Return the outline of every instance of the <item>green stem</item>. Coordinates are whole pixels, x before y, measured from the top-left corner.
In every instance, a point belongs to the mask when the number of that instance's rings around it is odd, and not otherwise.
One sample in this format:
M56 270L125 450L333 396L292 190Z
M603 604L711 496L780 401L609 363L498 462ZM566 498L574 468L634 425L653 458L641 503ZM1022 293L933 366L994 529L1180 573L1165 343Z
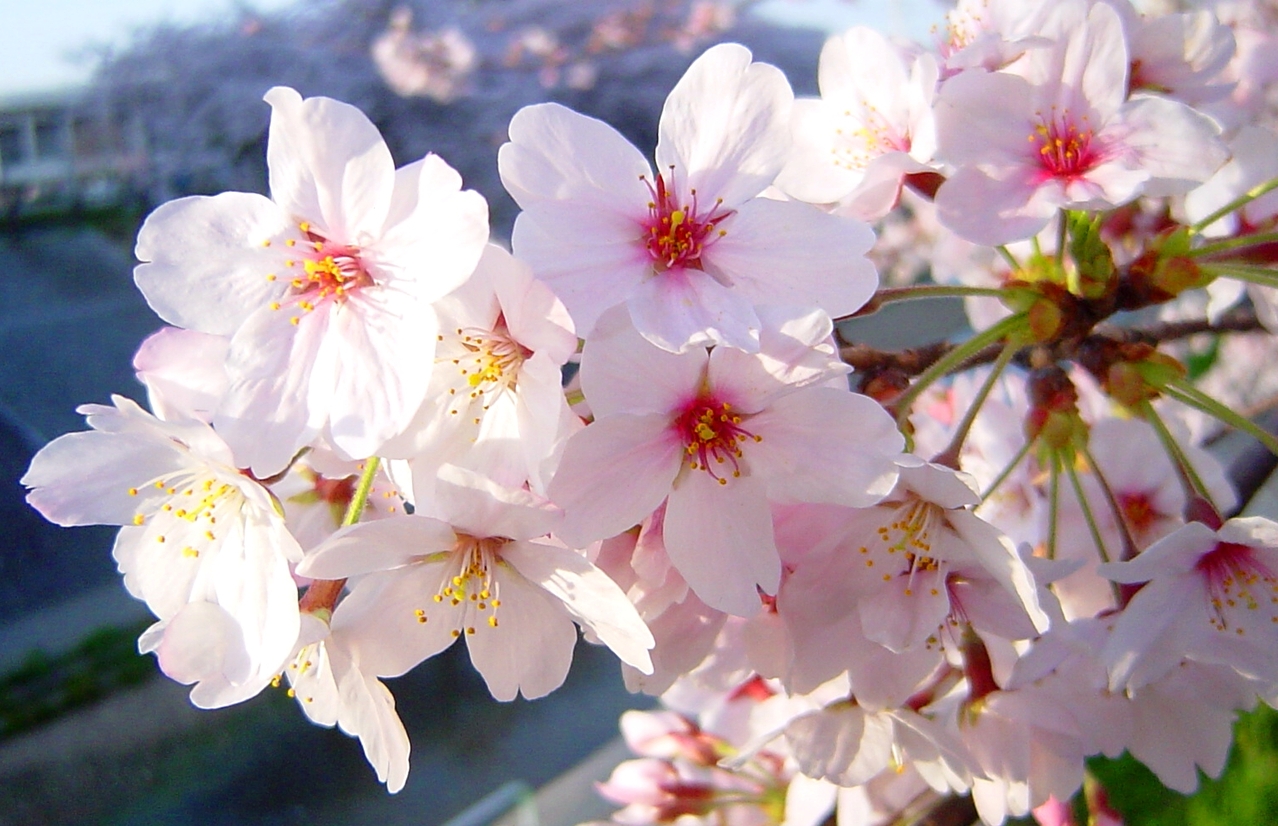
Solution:
M1239 248L1244 248L1278 241L1278 232L1268 232L1241 236L1210 243L1193 249L1188 252L1189 257L1200 257Z
M1102 535L1087 497L1074 465L1070 464L1065 466L1072 487L1078 500L1092 539L1103 562L1111 562L1110 556L1105 549Z
M1006 480L1026 456L1033 444L1033 440L1026 440L1017 453L988 488L981 494L981 503L985 502Z
M1133 559L1139 550L1127 524L1126 517L1121 505L1091 452L1089 445L1083 444L1080 449L1092 470L1115 518L1123 544L1123 560Z
M1203 264L1200 269L1204 272L1214 276L1231 278L1267 287L1278 288L1278 270L1266 267L1233 263L1222 262Z
M960 365L963 361L979 352L987 345L997 341L1016 331L1024 325L1025 319L1024 314L1017 314L1003 319L987 329L976 334L970 339L951 350L935 362L917 378L895 403L897 408L896 419L899 428L905 433L904 425L914 401L932 384ZM912 439L907 435L907 449L912 450Z
M961 420L949 444L933 461L942 464L952 464L956 469L959 454L977 415L1000 376L1018 349L1016 345L1009 341L1000 352L989 374Z
M341 523L342 527L350 526L358 522L366 505L380 462L379 457L373 456L365 460L362 474L353 493L351 500Z
M1278 187L1278 177L1254 187L1204 218L1189 227L1191 232L1198 233L1218 220Z
M1013 273L1019 272L1021 268L1019 261L1015 257L1008 249L1005 245L1000 245L995 248L1011 268Z
M1055 561L1058 530L1059 508L1059 486L1060 464L1058 455L1052 453L1050 469L1047 558Z
M1187 499L1201 497L1214 504L1207 488L1178 443L1151 403L1147 399L1142 405L1140 410L1145 419L1153 426L1165 450L1177 471Z
M1163 388L1164 393L1173 398L1212 416L1227 425L1251 435L1263 444L1273 455L1278 456L1278 439L1245 417L1194 387L1187 382L1176 380L1166 384Z
M1057 246L1055 254L1056 265L1063 268L1065 252L1067 241L1067 212L1063 209L1058 211L1058 221Z

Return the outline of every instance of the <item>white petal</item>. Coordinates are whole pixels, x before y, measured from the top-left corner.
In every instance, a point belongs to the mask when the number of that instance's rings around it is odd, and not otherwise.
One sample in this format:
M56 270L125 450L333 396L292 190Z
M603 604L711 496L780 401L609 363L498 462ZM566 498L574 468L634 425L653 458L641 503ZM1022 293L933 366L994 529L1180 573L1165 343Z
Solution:
M531 542L516 542L503 547L502 555L521 575L562 601L569 612L588 628L624 662L647 674L653 673L649 651L655 643L652 634L617 584L577 552L543 543Z
M598 419L618 412L667 414L696 395L704 376L707 360L704 349L694 348L680 354L658 347L639 334L625 309L618 307L604 314L583 349L581 361L581 386L592 411Z
M570 667L577 634L575 626L558 600L526 580L512 568L500 562L497 574L502 606L493 614L499 621L498 626L482 625L465 635L472 662L485 680L492 695L500 701L511 701L521 692L526 699L535 699L551 692L561 685Z
M849 315L864 305L879 285L874 266L865 256L875 239L867 223L829 213L802 202L758 198L741 205L736 215L722 225L726 233L705 251L706 266L724 274L741 294L754 303L786 304L806 307L817 306L833 317Z
M767 502L766 488L761 480L747 475L730 479L723 485L703 470L684 470L670 494L667 506L663 535L670 560L700 599L711 607L739 616L748 617L758 613L761 605L756 587L774 595L780 583L781 565L773 536L771 515Z
M618 414L595 421L569 440L559 467L549 487L550 498L566 512L560 534L571 546L583 547L590 542L616 535L637 524L653 512L669 492L683 460L683 447L671 432L668 416L656 413L640 415Z
M142 264L135 268L134 279L150 306L163 320L180 327L217 335L232 335L251 313L265 306L282 292L280 282L268 280L267 275L283 270L283 254L263 245L288 227L288 216L269 200L257 194L229 192L214 196L195 196L167 202L150 214L139 232L135 253Z
M364 522L340 530L308 554L296 569L298 575L318 579L335 580L372 572L402 567L419 557L453 550L457 536L448 525L425 516L413 515Z
M263 97L273 108L268 134L267 161L272 199L293 219L319 222L330 238L344 243L363 244L380 232L390 208L394 183L394 162L376 127L355 107L323 96L303 100L294 89L275 86Z
M729 208L756 195L772 183L784 163L790 145L789 118L794 95L784 75L773 65L752 62L749 50L739 44L721 44L708 49L689 68L667 98L659 124L659 140L656 154L658 169L664 175L672 164L675 168L675 187L682 196L696 190L706 199L721 198Z

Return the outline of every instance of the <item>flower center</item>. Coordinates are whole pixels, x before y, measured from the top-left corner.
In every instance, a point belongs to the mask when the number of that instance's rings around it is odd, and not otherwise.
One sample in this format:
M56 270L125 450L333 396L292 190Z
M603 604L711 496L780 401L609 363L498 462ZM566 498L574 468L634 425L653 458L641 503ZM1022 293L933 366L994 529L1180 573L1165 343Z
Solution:
M893 151L910 151L910 137L901 135L874 106L863 100L860 108L843 111L845 125L837 128L834 151L835 165L851 171L862 171L875 158Z
M484 411L489 408L492 395L516 388L522 364L534 353L513 338L508 329L503 316L499 315L491 330L479 328L457 328L452 336L439 335L438 364L451 364L456 372L448 383L448 394L455 398L449 411L455 416L472 403L482 404Z
M1120 491L1116 496L1121 510L1132 532L1138 536L1143 536L1157 521L1161 515L1151 499L1150 495L1144 492L1125 493Z
M1236 543L1221 542L1196 562L1195 570L1204 578L1210 599L1209 622L1218 632L1233 629L1238 636L1245 636L1247 626L1268 616L1267 626L1278 626L1278 579L1256 555L1254 548Z
M912 597L916 578L931 574L935 580L929 587L933 596L938 594L941 580L940 562L930 555L932 532L938 528L941 519L939 506L921 499L915 498L893 510L890 520L876 527L875 538L858 548L867 568L874 568L877 562L883 569L882 580L889 583L897 575L908 576L904 595Z
M652 184L642 177L650 190L649 217L644 223L646 248L658 272L678 268L702 269L701 256L705 248L727 232L717 226L734 212L722 208L722 199L717 199L709 210L703 213L695 189L691 190L691 203L680 204L674 191L672 166L670 186L660 173Z
M501 606L498 583L492 573L500 560L500 549L509 540L497 537L478 538L460 533L455 548L451 555L457 566L454 574L443 581L439 591L432 598L435 603L453 608L454 628L451 635L458 638L463 633L474 634L476 630L474 614L478 614L487 625L494 628L498 626L497 609ZM419 623L427 623L426 610L416 609L415 614Z
M1060 116L1054 112L1050 120L1039 114L1038 122L1027 137L1028 142L1036 147L1039 166L1046 177L1067 178L1076 178L1090 170L1100 159L1101 153L1094 143L1095 133L1086 125L1087 117L1083 116L1082 128L1068 117L1068 112Z
M133 525L144 528L157 544L172 546L188 559L197 559L220 539L215 530L220 515L225 523L242 509L245 499L239 489L210 475L191 473L183 477L159 478L145 484L142 489L129 488L128 493L136 498L153 487L159 495L147 496L148 504L159 504L145 513L140 511L133 517Z
M677 418L675 426L685 445L685 457L690 470L704 470L721 485L727 485L727 475L737 478L741 476L742 443L749 441L761 442L762 438L741 427L741 416L733 412L730 403L699 396ZM721 474L730 469L730 474Z
M375 283L364 264L358 247L331 241L317 231L307 222L303 221L297 225L302 237L285 239L285 246L297 249L300 253L299 257L284 260L284 265L292 271L288 293L278 301L270 303L271 310L280 310L282 301L287 300L304 312L310 312L328 300L342 304L355 291ZM266 276L269 281L277 281L277 276L273 273ZM299 316L289 319L296 325L299 321Z

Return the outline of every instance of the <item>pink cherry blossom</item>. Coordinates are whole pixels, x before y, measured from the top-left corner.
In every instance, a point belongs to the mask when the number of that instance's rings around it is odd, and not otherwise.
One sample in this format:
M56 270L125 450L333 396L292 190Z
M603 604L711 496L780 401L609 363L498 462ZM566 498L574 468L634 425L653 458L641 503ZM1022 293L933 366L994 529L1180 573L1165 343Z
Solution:
M958 167L937 193L938 214L943 224L961 236L978 244L997 245L1034 235L1061 209L1117 207L1141 194L1168 194L1185 191L1208 177L1227 157L1214 121L1181 103L1155 96L1137 96L1125 101L1129 58L1120 20L1112 8L1101 3L1088 8L1084 0L1068 0L1054 5L1041 33L1055 41L1051 47L1032 49L1006 72L969 71L945 81L936 108L939 156Z
M757 351L760 322L752 305L767 302L821 307L834 316L855 312L872 294L878 281L865 255L873 239L867 226L820 212L808 205L759 197L780 171L789 147L790 86L776 67L751 61L751 53L736 43L713 47L696 60L668 97L660 122L656 174L638 151L610 126L552 103L526 107L514 116L498 159L504 185L522 209L512 236L513 251L556 291L572 315L579 334L589 336L602 312L623 302L642 335L664 349L679 352L689 347L724 343L749 351Z
M619 587L581 554L546 536L556 525L559 514L526 490L507 489L458 467L443 467L433 508L449 521L416 515L363 523L341 530L298 565L301 575L329 579L363 575L340 606L369 616L368 629L358 635L365 665L377 676L399 676L464 636L473 663L497 700L511 700L521 693L530 700L557 689L567 674L577 636L574 622L588 629L624 661L649 673L652 636Z
M897 474L892 459L904 442L886 412L869 398L819 384L844 372L828 351L829 320L818 314L799 316L761 333L761 352L752 355L731 348L695 349L678 354L657 349L642 338L620 308L605 315L582 355L582 384L597 419L570 439L549 494L566 511L563 536L577 543L613 536L642 521L665 501L663 540L669 558L691 589L710 607L747 617L760 609L756 588L774 594L780 582L780 562L774 542L769 502L835 502L867 505L886 494Z
M232 192L170 201L151 214L138 236L136 282L154 310L170 324L232 339L226 363L230 386L213 420L236 452L238 462L264 478L284 468L297 451L324 436L351 458L366 458L407 425L424 398L430 377L417 361L434 353L436 320L430 303L459 285L473 270L487 237L486 205L477 193L460 191L459 175L434 155L397 170L376 128L357 109L327 98L302 99L295 91L278 86L265 95L273 109L267 151L272 197Z

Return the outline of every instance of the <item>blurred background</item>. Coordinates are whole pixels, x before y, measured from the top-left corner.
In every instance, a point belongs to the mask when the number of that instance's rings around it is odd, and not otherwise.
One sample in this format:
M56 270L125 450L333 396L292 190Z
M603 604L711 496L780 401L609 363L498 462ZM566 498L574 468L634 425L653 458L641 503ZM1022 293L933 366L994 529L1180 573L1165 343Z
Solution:
M650 702L626 693L611 654L582 644L565 688L539 702L494 703L462 652L438 657L390 684L414 747L409 785L394 798L384 793L353 739L310 725L280 690L218 712L198 712L134 645L150 616L123 591L110 556L112 528L53 528L25 505L19 480L35 451L57 435L84 427L74 408L118 393L144 400L130 363L139 342L160 325L131 283L133 237L148 211L172 197L234 190L265 192L266 89L279 84L353 103L378 124L399 165L436 151L491 203L494 241L506 238L516 209L498 181L495 158L511 115L523 105L551 99L608 121L650 154L663 98L695 56L714 42L737 40L786 72L799 94L816 94L816 60L826 32L860 23L923 41L941 12L930 0L356 0L298 3L286 0L0 0L0 425L0 824L399 824L485 826L517 800L576 766L615 737L618 713ZM561 807L556 826L607 814L610 808L587 795ZM624 754L614 747L582 770L603 777Z

